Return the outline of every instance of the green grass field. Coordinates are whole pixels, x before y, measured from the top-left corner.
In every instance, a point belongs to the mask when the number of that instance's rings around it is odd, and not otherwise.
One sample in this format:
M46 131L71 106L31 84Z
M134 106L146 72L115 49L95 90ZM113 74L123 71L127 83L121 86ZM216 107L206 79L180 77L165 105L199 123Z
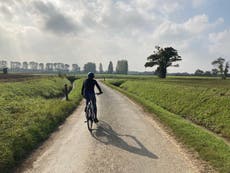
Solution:
M82 80L77 80L75 83L75 88L70 94L70 101L66 101L62 100L64 83L70 85L70 83L66 78L54 77L46 77L44 78L34 79L18 82L10 82L0 83L0 124L0 172L7 172L25 157L30 151L38 146L42 141L46 139L53 130L64 121L67 116L73 111L81 100L80 89Z
M186 120L188 119L223 136L230 138L230 80L224 80L226 81L210 78L181 78L171 77L167 79L147 78L149 79L118 79L108 80L109 85L127 95L141 104L149 111L155 113L156 117L164 124L169 127L176 136L178 140L185 144L189 148L198 153L200 158L207 161L217 170L224 173L229 173L230 167L230 146L223 140L203 129Z
M138 80L121 80L119 85L123 89L136 95L146 99L156 104L170 112L174 113L205 127L206 128L225 137L230 139L230 80L203 79L175 78L163 80L158 79L150 80L152 79Z

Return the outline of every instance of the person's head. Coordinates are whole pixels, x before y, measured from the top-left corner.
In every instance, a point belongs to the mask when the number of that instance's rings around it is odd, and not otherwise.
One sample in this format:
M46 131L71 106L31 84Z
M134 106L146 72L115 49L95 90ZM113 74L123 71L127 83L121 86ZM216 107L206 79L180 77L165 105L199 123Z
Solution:
M88 79L93 79L95 77L94 73L90 72L88 74Z

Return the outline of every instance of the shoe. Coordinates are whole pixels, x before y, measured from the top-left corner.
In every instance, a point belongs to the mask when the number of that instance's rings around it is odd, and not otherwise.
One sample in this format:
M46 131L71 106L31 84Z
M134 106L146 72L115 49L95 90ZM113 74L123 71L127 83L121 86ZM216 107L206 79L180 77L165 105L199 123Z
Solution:
M99 121L96 117L94 121L96 123L98 123Z

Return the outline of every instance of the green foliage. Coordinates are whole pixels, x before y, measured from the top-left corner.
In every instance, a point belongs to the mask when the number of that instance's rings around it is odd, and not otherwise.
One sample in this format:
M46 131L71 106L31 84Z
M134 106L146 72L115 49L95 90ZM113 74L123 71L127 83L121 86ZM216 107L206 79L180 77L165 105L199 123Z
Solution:
M89 62L85 64L84 67L84 72L86 73L91 72L95 73L96 71L96 64L91 62Z
M218 72L220 73L222 79L226 79L228 72L229 67L229 63L228 62L225 63L225 61L225 59L221 57L219 57L219 58L213 61L212 64L213 65L218 68ZM224 66L224 62L225 64L225 65Z
M187 118L194 117L194 121L196 116L203 125L213 124L211 125L218 127L224 132L228 132L225 134L229 134L230 117L229 116L229 103L224 97L228 96L228 100L230 95L230 81L225 81L217 82L216 80L200 79L174 78L169 80L128 80L122 84L119 88L112 86L114 88L127 95L141 104L150 112L154 112L161 122L168 126L180 141L184 143L188 147L197 152L202 159L207 161L218 171L222 173L228 173L230 169L230 146L221 139L207 131L185 120L183 117ZM116 83L116 80L112 80L108 83ZM178 115L170 112L179 112L180 116ZM189 112L189 115L183 114L183 112ZM196 112L200 115L195 116ZM219 127L219 123L224 125L220 126ZM214 100L212 104L210 100ZM219 120L218 116L222 117Z
M3 73L6 74L8 73L8 68L6 67L4 68L3 69Z
M68 115L74 110L81 99L80 92L81 80L75 81L75 88L70 94L70 101L62 101L64 83L70 85L70 83L66 78L54 77L49 78L37 79L23 82L7 83L0 83L0 123L0 172L7 172L11 170L13 166L19 162L33 149L42 141L47 138L52 131L62 122L63 122Z
M145 67L149 67L158 66L156 72L157 72L159 77L161 78L165 78L167 73L167 68L171 66L177 67L179 66L178 64L174 65L173 66L173 62L180 61L182 60L180 56L178 54L177 50L171 47L161 48L158 46L156 46L157 51L154 51L154 54L153 54L148 57L147 58L148 62L145 63Z
M128 74L128 61L126 60L119 60L117 63L116 69L116 73L119 74Z
M103 67L101 62L99 65L99 73L102 74L103 72Z
M112 74L113 72L113 64L111 60L109 63L108 70L108 74Z
M0 86L1 94L0 92L0 97L6 100L14 100L21 99L24 97L37 97L39 96L45 98L52 98L59 97L63 95L62 88L63 88L65 83L69 84L69 81L66 79L50 77L50 78L41 79L29 80L23 82L7 83L1 83Z

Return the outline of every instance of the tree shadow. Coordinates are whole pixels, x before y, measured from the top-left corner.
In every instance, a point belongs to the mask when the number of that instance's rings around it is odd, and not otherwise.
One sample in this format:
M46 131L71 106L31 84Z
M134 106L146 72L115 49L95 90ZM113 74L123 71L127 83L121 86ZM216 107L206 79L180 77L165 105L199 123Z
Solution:
M157 156L148 150L135 136L129 135L124 135L116 133L109 124L103 121L100 121L97 126L97 129L94 129L91 134L95 139L106 145L112 145L132 153L140 155L154 159L158 159L158 156ZM126 137L131 139L133 144L134 141L138 146L139 147L137 147L129 144L121 137Z

